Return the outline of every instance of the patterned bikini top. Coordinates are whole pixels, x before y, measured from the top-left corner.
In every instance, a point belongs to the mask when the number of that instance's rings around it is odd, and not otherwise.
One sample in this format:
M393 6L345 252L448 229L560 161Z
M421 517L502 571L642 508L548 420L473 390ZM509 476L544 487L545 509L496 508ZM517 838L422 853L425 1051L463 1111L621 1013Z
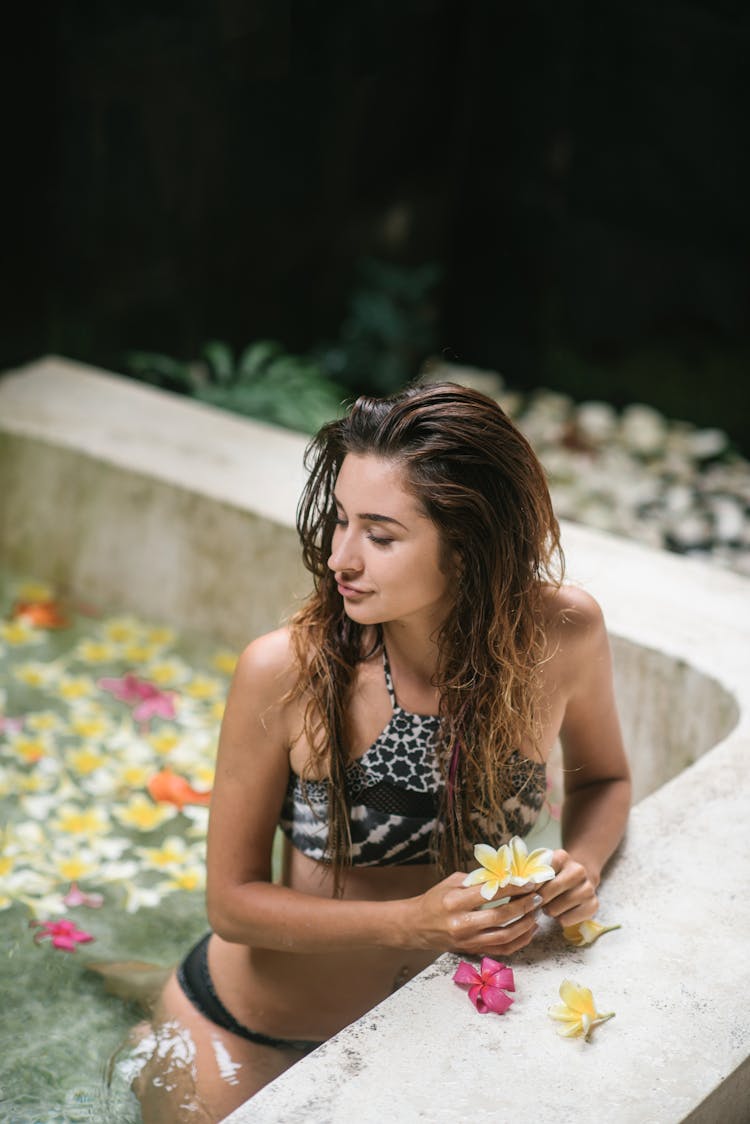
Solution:
M406 711L397 704L385 648L383 652L384 676L393 711L390 721L370 747L346 769L345 780L350 806L351 854L352 866L368 866L429 864L435 860L430 848L444 787L436 755L440 716L421 715ZM302 782L297 774L291 771L278 825L295 848L314 860L324 861L328 827L328 780ZM515 793L502 806L503 822L489 827L477 820L478 840L498 846L514 835L525 836L536 821L546 795L546 767L514 750L507 763Z

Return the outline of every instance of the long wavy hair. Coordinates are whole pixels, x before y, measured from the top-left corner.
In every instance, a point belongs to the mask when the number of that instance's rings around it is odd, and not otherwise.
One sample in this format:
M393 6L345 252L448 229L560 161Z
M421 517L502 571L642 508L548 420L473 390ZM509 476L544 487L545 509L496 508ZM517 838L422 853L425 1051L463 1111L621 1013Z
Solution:
M329 777L327 860L333 865L334 893L340 892L342 872L350 864L350 811L344 774L350 764L347 711L356 668L383 644L379 628L374 635L348 617L328 563L336 520L333 491L341 465L348 454L371 455L394 462L403 470L405 484L439 531L443 558L455 559L455 600L437 636L440 737L437 753L444 780L444 796L433 843L434 857L442 874L463 867L472 850L471 822L502 819L501 805L513 792L506 762L515 748L538 753L540 714L539 670L545 657L545 586L561 582L564 562L544 471L526 439L493 399L451 382L413 386L387 399L359 397L344 418L325 425L307 447L305 463L310 473L296 514L304 562L314 578L314 592L289 623L299 673L296 694L306 699L304 729L311 751L308 772Z

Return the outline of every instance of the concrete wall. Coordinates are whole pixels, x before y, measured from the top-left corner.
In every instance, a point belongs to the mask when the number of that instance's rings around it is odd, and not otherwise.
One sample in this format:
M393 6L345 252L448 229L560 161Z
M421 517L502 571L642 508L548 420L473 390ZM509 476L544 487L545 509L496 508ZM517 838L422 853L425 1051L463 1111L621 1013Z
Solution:
M456 960L448 956L264 1090L230 1121L289 1122L460 1121L593 1121L734 1124L750 1120L747 941L750 931L748 758L750 754L750 583L734 575L567 524L564 539L570 577L599 597L613 634L618 695L639 797L627 836L602 888L602 918L623 925L590 949L570 950L550 923L529 949L513 958L518 1000L506 1017L479 1017L449 978ZM308 582L296 559L293 513L301 485L303 439L57 359L48 359L0 380L0 563L65 585L73 596L216 635L237 646L274 624ZM618 1013L589 1043L559 1040L545 1013L565 975L591 986L601 1005Z

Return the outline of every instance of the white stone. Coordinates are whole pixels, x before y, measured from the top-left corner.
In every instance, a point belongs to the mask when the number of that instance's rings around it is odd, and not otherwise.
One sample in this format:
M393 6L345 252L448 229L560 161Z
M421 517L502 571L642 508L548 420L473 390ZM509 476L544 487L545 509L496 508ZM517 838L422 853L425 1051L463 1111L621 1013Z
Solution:
M620 428L621 439L628 449L640 455L650 456L659 453L664 447L667 434L667 423L663 416L652 407L642 404L633 404L625 408L622 414Z
M616 434L618 427L618 419L616 410L607 403L596 401L588 401L580 404L575 411L575 417L577 426L584 435L596 444L602 444L612 439Z

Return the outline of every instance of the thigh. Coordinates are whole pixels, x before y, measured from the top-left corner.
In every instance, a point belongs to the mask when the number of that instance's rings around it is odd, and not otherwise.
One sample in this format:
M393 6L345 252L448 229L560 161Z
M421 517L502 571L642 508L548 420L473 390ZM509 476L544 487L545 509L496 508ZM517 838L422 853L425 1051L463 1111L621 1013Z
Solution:
M200 1013L186 997L173 974L168 981L156 1006L151 1024L142 1026L135 1049L140 1064L132 1086L140 1101L144 1124L213 1124L221 1120L261 1088L300 1059L302 1055L297 1051L255 1044L216 1025Z

